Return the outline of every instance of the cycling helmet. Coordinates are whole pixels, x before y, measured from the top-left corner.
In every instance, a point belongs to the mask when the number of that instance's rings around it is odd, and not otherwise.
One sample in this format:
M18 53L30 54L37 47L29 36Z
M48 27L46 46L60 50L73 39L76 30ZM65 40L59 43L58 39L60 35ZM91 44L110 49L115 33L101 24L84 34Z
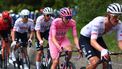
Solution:
M23 9L20 13L21 16L25 16L30 14L30 11L27 9Z
M53 9L49 7L47 7L43 9L43 14L53 14Z
M2 13L2 17L5 18L9 18L9 12L7 11L3 11Z
M61 8L59 14L60 12L60 15L64 17L67 16L72 16L72 10L69 8L64 7L66 8Z
M122 14L122 5L121 5L117 3L114 3L110 4L107 8L107 12L114 14Z

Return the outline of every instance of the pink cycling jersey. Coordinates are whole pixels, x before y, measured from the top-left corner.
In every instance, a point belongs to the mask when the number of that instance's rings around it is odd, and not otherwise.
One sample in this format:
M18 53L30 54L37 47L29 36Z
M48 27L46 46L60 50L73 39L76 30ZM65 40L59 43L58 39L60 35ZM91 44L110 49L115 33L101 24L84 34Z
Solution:
M71 44L69 40L66 36L66 32L67 33L69 29L72 29L72 33L74 37L77 36L76 26L76 22L72 19L66 24L64 24L64 21L63 23L62 18L56 18L52 23L50 28L49 37L49 46L51 54L51 57L54 58L59 57L57 56L58 54L58 50L54 44L51 39L53 34L54 37L55 35L57 42L58 40L59 45L63 47L66 46L70 45Z

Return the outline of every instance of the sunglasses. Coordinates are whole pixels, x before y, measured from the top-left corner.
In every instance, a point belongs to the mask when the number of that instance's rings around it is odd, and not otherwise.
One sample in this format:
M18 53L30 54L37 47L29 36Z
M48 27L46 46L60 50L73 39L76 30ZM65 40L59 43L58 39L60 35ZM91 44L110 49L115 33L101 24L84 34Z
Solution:
M46 14L45 16L49 17L53 15L50 14Z
M118 17L122 15L122 14L109 14L116 17Z
M29 16L28 15L24 15L24 16L21 17L23 18L28 18Z
M72 19L72 16L65 16L65 20L66 18L67 20Z

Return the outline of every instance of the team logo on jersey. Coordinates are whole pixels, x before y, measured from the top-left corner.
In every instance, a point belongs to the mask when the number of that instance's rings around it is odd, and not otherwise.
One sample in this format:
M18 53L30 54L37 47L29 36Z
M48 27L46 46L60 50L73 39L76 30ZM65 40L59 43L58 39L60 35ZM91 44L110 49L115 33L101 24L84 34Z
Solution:
M19 28L25 30L29 28L27 27L23 27L25 26Z

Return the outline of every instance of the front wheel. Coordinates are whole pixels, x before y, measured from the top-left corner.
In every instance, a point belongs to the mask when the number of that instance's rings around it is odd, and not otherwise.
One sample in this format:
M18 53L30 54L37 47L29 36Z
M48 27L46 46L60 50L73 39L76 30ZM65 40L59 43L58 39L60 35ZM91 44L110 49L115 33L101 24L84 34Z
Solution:
M51 57L50 59L49 57L47 64L47 69L51 69L52 61Z
M27 65L29 69L30 69L30 63L29 56L27 54L25 57L25 63L22 64L28 64ZM23 59L23 61L24 61L24 60ZM24 66L25 65L23 65L23 66Z
M8 63L7 59L8 61L8 56L7 52L8 52L6 49L6 47L3 52L4 52L3 66L4 68L7 69L7 61Z

